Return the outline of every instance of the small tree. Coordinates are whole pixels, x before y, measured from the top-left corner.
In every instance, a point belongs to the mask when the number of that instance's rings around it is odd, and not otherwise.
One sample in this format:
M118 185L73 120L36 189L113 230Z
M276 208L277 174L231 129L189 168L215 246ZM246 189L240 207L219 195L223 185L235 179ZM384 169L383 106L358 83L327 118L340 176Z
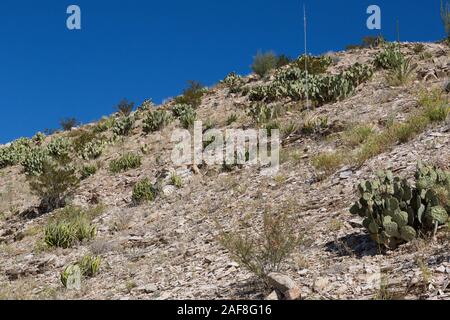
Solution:
M443 0L441 0L441 16L447 35L447 40L450 41L450 4L447 0L445 6Z
M134 103L132 102L128 102L128 100L126 99L122 99L117 106L117 110L121 115L126 116L130 115L134 107Z
M79 123L77 119L73 117L69 117L71 118L66 118L61 120L60 123L61 127L64 131L68 131L75 127L79 125Z
M276 55L272 52L265 52L267 53L258 52L254 58L252 66L253 73L254 72L261 77L265 77L272 69L276 68L278 61L279 61Z

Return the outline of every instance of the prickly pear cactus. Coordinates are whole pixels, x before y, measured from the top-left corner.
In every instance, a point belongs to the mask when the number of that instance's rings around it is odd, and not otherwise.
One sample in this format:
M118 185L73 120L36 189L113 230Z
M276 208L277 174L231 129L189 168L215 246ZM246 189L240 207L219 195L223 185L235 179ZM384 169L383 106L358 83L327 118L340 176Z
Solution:
M401 179L393 176L392 172L379 172L375 180L362 182L357 186L361 197L350 209L351 214L356 214L364 218L363 224L376 242L387 247L394 248L401 243L411 241L420 235L426 233L447 222L449 216L450 182L450 174L437 168L419 163L417 168L415 186L411 185L406 179Z

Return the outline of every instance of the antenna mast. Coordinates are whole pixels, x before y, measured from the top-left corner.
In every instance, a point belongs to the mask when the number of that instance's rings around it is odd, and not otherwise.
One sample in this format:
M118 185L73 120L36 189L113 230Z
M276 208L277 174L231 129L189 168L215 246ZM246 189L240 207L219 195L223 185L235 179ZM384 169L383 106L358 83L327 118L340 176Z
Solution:
M303 4L304 22L304 36L305 62L305 72L306 78L305 76L306 90L306 104L308 110L310 108L308 88L308 77L307 60L308 56L307 55L307 24L306 11L305 4Z

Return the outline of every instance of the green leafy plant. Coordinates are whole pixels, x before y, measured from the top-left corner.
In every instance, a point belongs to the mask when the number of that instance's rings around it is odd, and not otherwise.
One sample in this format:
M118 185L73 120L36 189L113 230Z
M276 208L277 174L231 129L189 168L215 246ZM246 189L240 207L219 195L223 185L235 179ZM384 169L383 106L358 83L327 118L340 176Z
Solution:
M30 176L36 176L42 173L44 164L49 158L48 152L47 148L37 147L30 150L26 155L21 162L21 164L24 168L25 173Z
M71 150L71 144L70 140L64 137L58 137L51 140L47 147L48 153L53 157L59 158L63 158L68 157Z
M155 110L157 111L150 112L146 118L144 120L143 129L145 133L155 132L156 131L160 130L169 124L172 120L172 118L169 113L164 110Z
M157 191L156 189L148 178L145 178L134 185L132 195L132 200L135 205L139 205L146 202L150 202L153 201L156 195Z
M16 165L25 159L30 152L31 149L29 140L25 138L21 138L8 145L10 146L0 148L0 169L10 166Z
M244 84L244 81L241 76L237 75L237 74L233 72L224 77L226 78L220 82L225 85L229 87L230 93L238 93L241 91Z
M309 74L318 75L326 72L327 68L332 64L332 58L328 56L319 56L319 57L307 55L301 55L293 64L294 66L302 71L307 70Z
M408 180L393 176L392 172L378 172L378 178L371 181L365 181L359 184L358 188L361 198L350 209L351 214L356 214L364 218L363 225L369 232L373 240L379 244L391 248L396 248L399 244L413 240L420 235L436 229L440 225L447 223L449 210L450 192L450 173L435 167L419 163L415 176L415 186L411 185Z
M111 161L110 164L109 168L112 173L117 173L126 171L130 169L135 169L141 166L142 157L133 153L126 153L120 157L116 159Z
M54 217L49 220L44 230L44 242L50 247L70 248L78 242L82 242L84 240L90 240L94 238L96 234L96 228L92 223L89 213L79 207L69 206L56 213Z
M182 186L182 178L174 172L175 173L172 173L170 178L171 182L172 185L178 188L181 188Z

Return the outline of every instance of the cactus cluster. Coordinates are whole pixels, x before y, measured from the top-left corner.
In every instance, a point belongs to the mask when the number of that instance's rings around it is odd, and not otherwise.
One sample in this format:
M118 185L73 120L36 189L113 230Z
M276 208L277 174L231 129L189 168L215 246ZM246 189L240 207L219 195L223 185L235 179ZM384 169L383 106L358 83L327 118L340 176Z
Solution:
M88 142L81 151L80 154L83 159L86 160L96 159L101 156L102 153L105 148L105 141L101 140L95 140Z
M52 139L50 143L48 144L47 149L49 154L54 157L58 158L67 157L69 154L71 150L71 144L70 140L64 137L57 137L53 139Z
M197 115L196 111L192 108L190 107L188 108L187 108L180 114L179 118L180 122L183 127L183 128L188 129L192 127L197 119Z
M317 56L305 55L301 55L298 59L291 63L303 71L307 70L309 74L317 75L318 74L325 73L327 69L333 62L332 58L328 56ZM306 65L306 70L305 68Z
M229 89L231 94L232 93L239 93L242 89L242 87L244 84L243 78L235 73L236 72L232 72L226 76L220 83L226 85Z
M146 133L154 132L160 130L172 122L172 118L171 116L167 111L163 110L158 110L150 112L149 113L145 119L144 118L143 131Z
M304 99L308 97L320 104L337 101L350 96L358 85L370 79L373 74L373 70L370 66L357 63L348 69L337 75L308 74L303 70L295 66L285 69L279 70L275 76L275 80L269 85L258 86L249 91L249 97L251 101L259 101L272 102L280 99L287 98L296 101Z
M113 128L113 131L114 135L119 136L128 136L133 128L135 120L133 116L124 116L115 121Z
M358 187L361 197L350 209L351 214L356 214L364 218L363 225L369 232L373 240L379 244L393 249L402 243L411 241L419 236L436 229L438 225L446 223L448 219L450 186L450 174L435 167L419 163L417 168L415 185L410 184L407 180L396 177L390 171L377 173L378 177L374 180L361 182Z
M396 68L403 64L405 60L404 56L401 52L399 47L395 44L389 43L385 45L384 49L375 56L374 63L375 67L385 69L391 70Z
M21 164L24 168L25 173L30 176L36 176L42 173L44 164L49 157L48 150L45 148L34 148L29 150L24 158L22 159Z
M27 154L31 148L31 144L29 140L25 138L20 138L12 143L6 147L0 148L0 169L6 168L6 167L15 165L21 162Z

